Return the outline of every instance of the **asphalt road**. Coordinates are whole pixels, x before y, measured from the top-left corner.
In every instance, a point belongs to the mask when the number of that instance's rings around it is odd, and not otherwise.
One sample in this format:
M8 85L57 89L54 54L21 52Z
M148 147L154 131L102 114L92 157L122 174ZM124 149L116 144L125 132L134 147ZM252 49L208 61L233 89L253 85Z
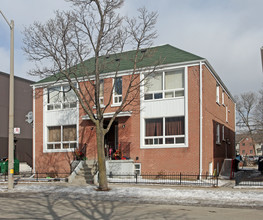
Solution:
M239 220L246 219L262 219L262 209L248 209L203 207L187 206L171 205L149 204L142 203L137 201L136 203L127 201L106 201L102 198L88 198L88 196L70 197L69 194L57 193L0 193L0 219L79 219L111 219L115 220L120 219L173 219L214 219L212 220L223 219Z

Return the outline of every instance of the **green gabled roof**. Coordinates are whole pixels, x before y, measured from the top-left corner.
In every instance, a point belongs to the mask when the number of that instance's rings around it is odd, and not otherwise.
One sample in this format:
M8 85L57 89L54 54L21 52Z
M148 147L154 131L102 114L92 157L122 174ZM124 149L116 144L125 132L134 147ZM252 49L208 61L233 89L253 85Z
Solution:
M142 60L137 62L137 68L154 67L152 66L160 65L173 64L192 61L203 60L204 58L198 56L188 52L182 50L172 46L168 44L165 45L149 48L146 50L141 50L142 52L138 54L139 57L146 56ZM106 73L115 72L116 70L121 71L129 70L133 69L134 63L134 59L136 52L135 50L125 52L116 54L112 54L108 56L104 56L100 57L100 63L102 64L100 67L100 73ZM81 77L85 76L81 70L84 66L88 71L89 75L94 74L94 66L95 58L91 58L87 60L81 65L79 64L72 68L76 76ZM57 75L48 77L37 82L36 84L42 83L46 83L55 81L59 78L60 74L58 73Z

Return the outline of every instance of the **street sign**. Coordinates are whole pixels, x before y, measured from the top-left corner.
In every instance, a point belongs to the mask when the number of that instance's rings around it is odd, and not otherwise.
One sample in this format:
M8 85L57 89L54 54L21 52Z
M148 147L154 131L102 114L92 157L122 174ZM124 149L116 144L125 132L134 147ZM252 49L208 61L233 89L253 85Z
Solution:
M14 128L14 134L18 134L16 135L20 134L20 129L21 128L18 127Z

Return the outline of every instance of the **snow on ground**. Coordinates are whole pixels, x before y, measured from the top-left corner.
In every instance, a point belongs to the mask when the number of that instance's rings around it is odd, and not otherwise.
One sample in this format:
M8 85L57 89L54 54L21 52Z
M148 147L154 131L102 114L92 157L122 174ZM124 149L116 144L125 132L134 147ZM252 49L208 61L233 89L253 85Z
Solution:
M77 186L64 183L65 184L57 183L33 183L28 184L19 184L15 186L14 190L10 191L7 190L7 184L0 184L0 193L12 192L15 193L47 193L62 196L66 196L72 198L79 199L83 196L88 197L92 199L117 201L141 202L165 204L174 204L197 205L214 206L231 207L229 206L238 207L252 207L263 208L263 189L244 189L222 188L202 188L184 187L162 186L139 186L129 185L131 186L114 184L111 185L111 190L107 192L102 192L96 191L96 186Z

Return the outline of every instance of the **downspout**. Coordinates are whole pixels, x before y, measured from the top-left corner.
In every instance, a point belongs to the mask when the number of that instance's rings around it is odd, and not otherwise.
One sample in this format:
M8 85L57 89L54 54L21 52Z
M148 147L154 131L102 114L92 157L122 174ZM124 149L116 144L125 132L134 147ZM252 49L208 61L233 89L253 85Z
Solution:
M199 128L200 134L198 135L200 135L199 139L200 141L199 146L200 144L200 149L199 168L200 180L201 178L202 173L203 169L202 164L203 157L202 156L203 152L202 139L202 125L203 121L202 110L202 63L200 60L200 69L199 71L200 75L199 79L200 77L200 92L199 90L200 96L199 100L200 102L200 130Z
M234 107L235 105L234 116L235 130L234 140L235 152L235 158L237 156L236 141L236 127L237 129L236 124L236 102L233 104L235 104ZM238 153L240 156L240 148L239 146ZM263 66L263 63L262 64Z
M33 87L33 173L35 173L35 87Z

